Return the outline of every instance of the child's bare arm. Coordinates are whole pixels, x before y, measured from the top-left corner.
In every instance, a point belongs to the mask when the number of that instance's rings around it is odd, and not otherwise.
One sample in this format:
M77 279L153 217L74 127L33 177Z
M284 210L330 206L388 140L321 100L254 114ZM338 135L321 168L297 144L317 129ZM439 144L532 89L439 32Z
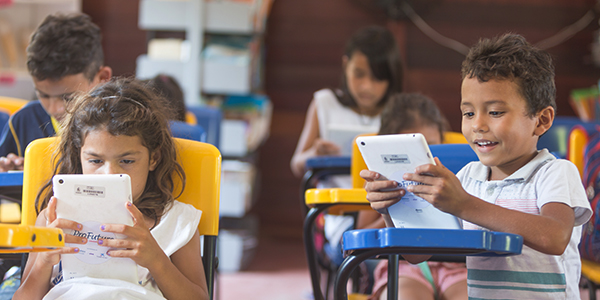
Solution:
M75 253L79 249L71 247L65 247L60 249L48 252L30 253L23 274L21 285L14 295L12 299L41 299L47 294L51 287L50 282L53 266L60 261L60 254ZM49 203L47 208L40 213L36 221L36 226L61 228L66 229L80 229L80 224L69 220L57 219L55 211L56 207L56 198L53 197ZM65 242L85 244L86 239L69 235L65 235Z
M303 129L290 164L292 171L296 177L301 177L304 173L306 161L310 158L317 156L330 155L339 155L341 150L338 146L331 142L319 138L319 128L316 104L313 99L308 109Z
M574 222L574 214L573 209L563 203L549 203L543 206L539 215L535 215L501 207L468 194L462 187L457 177L440 163L436 157L436 165L426 165L418 167L415 174L405 174L404 179L425 183L422 185L409 186L408 190L427 200L440 210L450 213L465 220L491 230L517 234L523 236L524 244L540 252L552 255L561 255L567 246L570 239ZM431 175L418 175L427 173Z
M200 254L200 243L198 231L189 242L168 258L153 237L145 223L143 214L133 205L128 205L127 208L134 219L134 226L130 226L114 224L104 224L103 231L123 234L128 237L124 239L110 239L102 240L102 245L107 247L124 248L120 250L112 250L108 253L113 257L127 257L132 259L139 265L148 269L166 299L208 299L207 286Z

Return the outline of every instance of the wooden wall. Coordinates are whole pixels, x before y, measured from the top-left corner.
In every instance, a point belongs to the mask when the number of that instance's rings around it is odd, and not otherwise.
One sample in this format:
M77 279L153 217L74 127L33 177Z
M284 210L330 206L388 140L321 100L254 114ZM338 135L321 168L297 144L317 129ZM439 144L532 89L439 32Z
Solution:
M406 92L420 92L433 98L443 110L450 121L453 130L460 131L460 66L463 55L435 43L406 20L395 21L387 19L383 13L366 10L357 0L275 0L267 26L266 44L265 89L274 104L271 135L259 152L260 181L258 199L252 211L260 217L263 230L299 237L302 224L299 199L299 179L294 178L288 166L302 128L306 110L315 91L325 87L338 86L341 72L341 55L345 41L353 32L364 25L375 24L386 26L395 33L406 64ZM420 16L442 34L471 47L480 37L489 37L511 31L522 34L530 41L535 43L555 34L565 26L573 23L594 5L594 0L431 0L432 4ZM102 1L83 0L83 8L103 30L107 65L112 67L116 75L135 73L135 58L146 51L146 34L137 28L137 1L106 0ZM566 42L548 50L555 57L556 72L558 115L574 115L567 102L570 89L592 86L600 77L600 69L591 64L590 49L594 32L598 27L597 17L589 26Z

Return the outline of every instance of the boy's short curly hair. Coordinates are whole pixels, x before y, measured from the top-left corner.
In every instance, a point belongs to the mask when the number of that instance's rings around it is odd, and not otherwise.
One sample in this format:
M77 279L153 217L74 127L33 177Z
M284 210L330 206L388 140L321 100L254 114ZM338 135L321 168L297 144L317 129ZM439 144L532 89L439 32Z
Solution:
M470 50L462 65L462 79L469 78L476 78L481 82L486 82L490 80L513 80L519 88L520 92L526 100L528 108L528 113L531 117L546 107L551 106L556 110L556 89L554 79L555 71L550 54L529 44L521 35L509 33L490 39L482 39L474 46Z
M101 41L101 32L99 27L92 22L90 17L84 14L78 13L69 15L53 14L46 17L31 36L30 44L27 48L27 67L30 74L37 80L59 80L66 76L83 73L91 82L103 63L104 59Z

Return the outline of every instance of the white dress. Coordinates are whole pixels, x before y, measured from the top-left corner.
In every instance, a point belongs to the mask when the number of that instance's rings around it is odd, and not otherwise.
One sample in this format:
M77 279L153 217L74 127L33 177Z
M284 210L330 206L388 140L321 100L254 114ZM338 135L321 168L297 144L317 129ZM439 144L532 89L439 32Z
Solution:
M355 136L359 134L370 133L375 133L379 131L381 120L380 115L371 117L363 115L357 113L349 107L342 105L332 90L328 89L323 89L314 93L314 100L316 105L319 128L319 135L321 139L332 141L339 145L342 149L342 155L350 155L352 146L351 144Z
M53 287L43 299L45 300L54 299L87 299L91 300L114 299L165 299L154 280L146 268L138 266L138 272L139 284L132 283L113 279L82 277L62 282ZM182 203L178 201L174 201L173 205L161 219L158 225L151 230L153 236L163 251L170 256L189 242L195 233L198 227L202 212L196 209L191 205ZM58 272L57 265L51 279L61 276Z
M314 93L314 100L316 104L320 138L336 143L342 150L342 155L351 155L352 143L358 134L371 133L377 133L380 127L381 121L380 115L374 116L365 116L357 113L349 107L342 105L332 90L328 89L323 89ZM330 243L337 244L341 239L344 232L352 226L354 222L352 217L347 216L325 215L325 223L324 232L325 236ZM317 188L352 188L350 175L335 175L318 183Z

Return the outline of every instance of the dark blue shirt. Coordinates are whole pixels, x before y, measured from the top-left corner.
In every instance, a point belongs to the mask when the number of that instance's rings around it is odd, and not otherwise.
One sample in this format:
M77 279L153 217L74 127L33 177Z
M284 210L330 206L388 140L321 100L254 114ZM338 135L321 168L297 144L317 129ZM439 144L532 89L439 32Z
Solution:
M55 136L55 131L52 125L51 118L41 105L39 101L32 101L15 113L4 127L0 135L0 156L5 156L10 153L14 153L22 157L28 144L32 141L36 139Z

